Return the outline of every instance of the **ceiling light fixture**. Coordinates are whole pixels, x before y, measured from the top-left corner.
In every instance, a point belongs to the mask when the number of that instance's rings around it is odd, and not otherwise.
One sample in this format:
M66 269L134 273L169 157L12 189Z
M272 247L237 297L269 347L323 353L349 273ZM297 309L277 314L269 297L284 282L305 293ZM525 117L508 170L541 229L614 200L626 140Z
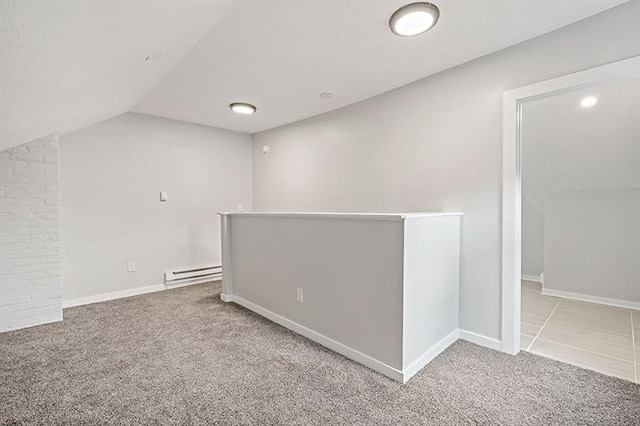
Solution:
M236 113L248 115L255 113L258 109L253 105L246 103L233 103L229 105L229 106L232 111Z
M319 94L319 97L323 99L331 99L333 97L333 93L329 92L323 92Z
M419 2L406 5L394 12L390 19L389 24L391 31L397 35L406 37L415 36L424 33L433 27L439 19L439 9L433 4L425 2Z
M583 108L588 108L594 106L597 102L597 98L593 96L589 96L584 98L583 98L580 103Z

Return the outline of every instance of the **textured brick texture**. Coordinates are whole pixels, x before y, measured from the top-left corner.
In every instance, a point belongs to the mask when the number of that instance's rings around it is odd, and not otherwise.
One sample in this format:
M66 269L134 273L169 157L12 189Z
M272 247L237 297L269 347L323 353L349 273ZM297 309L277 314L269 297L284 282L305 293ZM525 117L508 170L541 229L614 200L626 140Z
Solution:
M54 135L0 152L0 332L62 320L62 299L60 270L59 183L58 136Z

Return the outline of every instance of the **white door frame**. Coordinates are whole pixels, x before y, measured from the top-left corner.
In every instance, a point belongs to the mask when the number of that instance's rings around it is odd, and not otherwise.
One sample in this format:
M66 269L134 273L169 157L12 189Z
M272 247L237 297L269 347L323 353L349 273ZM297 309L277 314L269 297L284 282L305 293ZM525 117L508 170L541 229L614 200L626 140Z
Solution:
M640 77L640 55L609 64L507 91L503 98L503 175L502 200L502 352L517 354L520 350L521 282L521 135L522 103L560 93L629 78Z

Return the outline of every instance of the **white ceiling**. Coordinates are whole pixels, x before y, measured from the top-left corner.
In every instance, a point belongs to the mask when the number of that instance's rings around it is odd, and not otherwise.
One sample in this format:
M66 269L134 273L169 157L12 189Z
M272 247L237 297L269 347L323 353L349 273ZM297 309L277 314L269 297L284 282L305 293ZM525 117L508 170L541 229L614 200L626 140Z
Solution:
M131 110L186 121L254 133L348 105L560 27L625 2L621 0L560 1L492 0L458 1L436 0L442 17L433 31L414 38L400 38L390 33L387 24L390 13L409 0L306 0L302 1L188 0L128 0L0 0L0 151L55 132L68 133ZM246 101L257 104L258 112L252 116L238 116L229 111L229 102ZM329 90L336 95L330 100L320 99L318 93ZM150 61L143 60L147 55L160 51L165 55Z
M154 0L119 1L111 0L79 0L71 1L49 0L0 0L0 151L55 132L68 133L128 111L144 97L165 75L168 71L176 66L188 51L212 26L232 0L205 1L189 0L174 1ZM158 51L165 51L163 56L151 61L145 61L145 56Z
M237 0L230 6L224 16L187 56L133 111L252 133L265 130L349 105L451 67L518 43L574 22L624 2L617 0L510 1L484 0L464 1L434 0L441 12L440 20L430 32L414 38L403 38L394 35L388 28L388 18L399 6L412 2L407 0L364 1L360 0L271 1L249 1ZM240 116L231 112L227 104L236 101L251 102L259 108L254 116ZM336 95L330 100L320 99L318 94L329 90Z

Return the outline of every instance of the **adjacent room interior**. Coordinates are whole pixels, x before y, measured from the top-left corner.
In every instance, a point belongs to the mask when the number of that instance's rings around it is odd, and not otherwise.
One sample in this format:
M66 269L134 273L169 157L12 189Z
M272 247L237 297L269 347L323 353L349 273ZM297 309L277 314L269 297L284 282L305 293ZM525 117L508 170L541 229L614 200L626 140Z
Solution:
M638 343L634 337L634 330L640 322L640 269L638 245L640 238L640 157L640 78L630 78L562 93L525 103L522 110L522 326L521 349L637 382Z
M640 418L640 0L599 0L580 2L514 1L408 1L163 0L0 0L0 424L219 424L223 425L450 424L636 424Z

